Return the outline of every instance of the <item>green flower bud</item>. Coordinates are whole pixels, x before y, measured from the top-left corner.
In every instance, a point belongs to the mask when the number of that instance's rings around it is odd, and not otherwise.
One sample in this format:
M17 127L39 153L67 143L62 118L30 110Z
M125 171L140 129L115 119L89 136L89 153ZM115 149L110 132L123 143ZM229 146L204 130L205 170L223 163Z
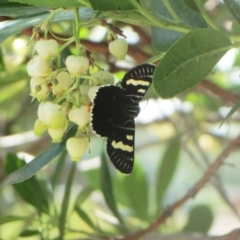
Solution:
M51 127L48 128L48 132L52 139L52 142L61 142L63 136L65 132L65 126L64 126L62 127L61 127L57 129L55 129Z
M60 128L60 127L64 126L67 120L66 118L66 114L64 112L57 110L59 111L55 111L51 114L50 121L51 128L56 129Z
M70 155L71 159L74 161L79 161L84 153L86 152L89 146L89 143L87 139L85 138L78 138L72 137L67 140L66 146L67 150Z
M34 132L36 136L40 136L41 135L47 130L47 126L39 119L37 119L34 124Z

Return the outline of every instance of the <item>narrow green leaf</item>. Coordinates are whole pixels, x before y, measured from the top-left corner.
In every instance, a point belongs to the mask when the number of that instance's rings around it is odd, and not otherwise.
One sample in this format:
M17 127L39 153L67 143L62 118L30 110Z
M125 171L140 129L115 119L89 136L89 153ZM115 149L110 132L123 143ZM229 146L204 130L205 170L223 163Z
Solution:
M94 10L105 11L121 11L132 10L136 9L134 7L129 0L120 0L122 1L114 0L106 0L102 1L96 0L89 0L89 1L91 5Z
M22 231L19 235L21 237L26 237L24 238L29 237L36 235L39 235L40 234L39 230L35 229L37 230L26 230Z
M75 210L79 217L90 227L94 230L96 231L97 230L94 224L91 219L86 213L83 209L78 206L75 206L74 210Z
M140 161L135 161L134 166L133 172L128 176L121 176L122 185L120 190L125 196L123 197L127 198L127 204L132 211L134 211L134 215L145 221L148 219L148 186L147 182L146 175L139 162Z
M231 109L228 113L227 115L221 123L219 127L219 128L233 115L240 107L240 101L238 101Z
M80 2L77 0L50 0L52 1L46 0L40 0L42 1L36 0L8 0L11 2L18 2L31 5L38 6L57 7L55 8L62 7L76 7L81 6Z
M199 29L190 32L173 44L156 68L153 81L154 88L157 94L163 98L170 98L189 89L198 83L204 78L227 51L233 47L227 35L219 31L208 29Z
M168 0L170 5L172 9L177 15L184 25L194 28L207 28L207 25L203 17L198 13L190 9L184 4L183 0ZM153 26L152 29L152 45L155 50L159 52L164 52L168 50L174 42L184 35L183 33ZM152 0L152 12L155 17L162 21L171 23L176 21L170 13L165 4L163 0Z
M112 181L109 169L107 160L104 154L102 154L101 161L100 175L100 179L101 189L105 200L108 206L112 212L122 224L123 221L122 218L118 210L116 201L114 196L113 191Z
M80 192L77 197L75 203L76 206L81 205L90 195L94 190L94 188L93 187L89 185L90 186L85 186Z
M26 219L26 217L18 216L0 216L0 225L1 225L12 222L17 221L21 221L21 220L25 221Z
M21 182L31 177L39 170L57 156L62 152L66 149L65 148L66 142L68 138L74 136L77 130L77 126L75 124L65 135L61 143L56 143L52 144L49 148L40 154L36 157L29 163L20 168L7 176L2 185L4 187L9 184L13 184Z
M61 207L61 212L59 217L59 221L58 225L59 229L59 240L63 240L64 238L65 229L65 225L67 213L69 202L71 190L73 179L76 167L76 162L72 162L72 165L70 170L68 176L65 188L63 199Z
M195 206L190 212L189 216L188 221L185 226L182 230L182 232L190 232L207 233L211 226L213 222L214 216L211 209L206 205L197 205L199 206Z
M44 212L48 214L49 212L48 194L46 194L43 188L40 183L35 176L34 176L23 182L13 186L14 188L25 202L29 203L37 209L39 213ZM24 161L18 158L15 154L11 153L9 153L6 158L4 164L5 162L5 169L8 174L15 170L24 165Z
M180 145L179 141L173 140L175 141L171 141L168 145L167 148L163 154L163 155L158 168L155 183L156 181L156 200L158 206L162 201L164 195L173 177L176 170L180 152Z

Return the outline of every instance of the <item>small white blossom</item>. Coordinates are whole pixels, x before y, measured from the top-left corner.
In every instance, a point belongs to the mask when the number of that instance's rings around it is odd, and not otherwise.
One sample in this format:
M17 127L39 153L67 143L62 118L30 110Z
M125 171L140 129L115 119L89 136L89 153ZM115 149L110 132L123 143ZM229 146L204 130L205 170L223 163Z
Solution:
M100 71L92 75L95 77L100 79L101 81L100 83L105 85L108 84L114 84L114 76L110 73L107 71L100 70Z
M79 76L86 72L88 70L89 66L89 60L87 58L83 57L76 56L70 55L72 56L68 56L66 60L66 66L71 76Z
M52 39L50 40L45 40L43 39L36 42L35 48L37 52L40 56L41 57L45 59L46 59L54 55L57 50L58 46L58 45L57 41Z
M35 77L46 77L50 75L52 71L52 70L47 61L43 59L38 55L36 55L28 62L27 67L27 71L30 76Z
M124 59L126 54L127 54L128 49L128 45L127 41L123 38L118 39L114 40L109 43L109 52L113 55L119 60L120 60Z
M94 86L90 87L90 88L88 92L88 96L91 102L92 102L95 96L95 94L97 91L99 87L97 86Z
M54 112L60 110L61 106L57 104L51 103L53 102L42 102L39 104L38 111L38 118L45 124L49 126L50 126L51 121L51 117Z
M80 127L83 127L89 122L90 118L90 113L87 106L81 106L83 107L72 109L70 110L68 116L70 121L74 122L76 124Z

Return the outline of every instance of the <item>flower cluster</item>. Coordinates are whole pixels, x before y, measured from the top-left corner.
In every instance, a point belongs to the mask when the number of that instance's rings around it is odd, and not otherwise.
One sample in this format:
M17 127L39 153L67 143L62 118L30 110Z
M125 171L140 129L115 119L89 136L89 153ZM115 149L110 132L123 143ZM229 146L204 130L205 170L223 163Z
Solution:
M37 41L35 47L36 55L28 62L27 67L28 74L31 78L30 82L31 96L40 102L38 109L38 118L35 122L34 127L34 131L37 136L41 135L47 130L53 142L60 142L70 122L75 123L78 127L78 131L75 137L72 137L67 140L66 146L72 160L79 160L89 146L88 127L90 119L90 106L96 92L100 85L114 84L114 78L112 74L93 65L89 55L83 51L81 56L70 55L65 60L66 68L58 69L55 63L59 53L58 45L55 40L48 40L42 39ZM127 51L127 44L120 39L117 39L109 43L109 51L119 59L123 59ZM120 45L123 45L122 50Z

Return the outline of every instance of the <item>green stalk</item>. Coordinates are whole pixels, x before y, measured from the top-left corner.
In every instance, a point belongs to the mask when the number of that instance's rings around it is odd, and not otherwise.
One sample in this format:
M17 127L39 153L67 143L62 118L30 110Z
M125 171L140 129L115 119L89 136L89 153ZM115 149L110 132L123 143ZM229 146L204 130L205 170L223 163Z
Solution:
M175 10L174 10L169 2L169 0L163 0L163 2L169 12L176 22L180 22L178 23L182 22L182 21L176 13Z

